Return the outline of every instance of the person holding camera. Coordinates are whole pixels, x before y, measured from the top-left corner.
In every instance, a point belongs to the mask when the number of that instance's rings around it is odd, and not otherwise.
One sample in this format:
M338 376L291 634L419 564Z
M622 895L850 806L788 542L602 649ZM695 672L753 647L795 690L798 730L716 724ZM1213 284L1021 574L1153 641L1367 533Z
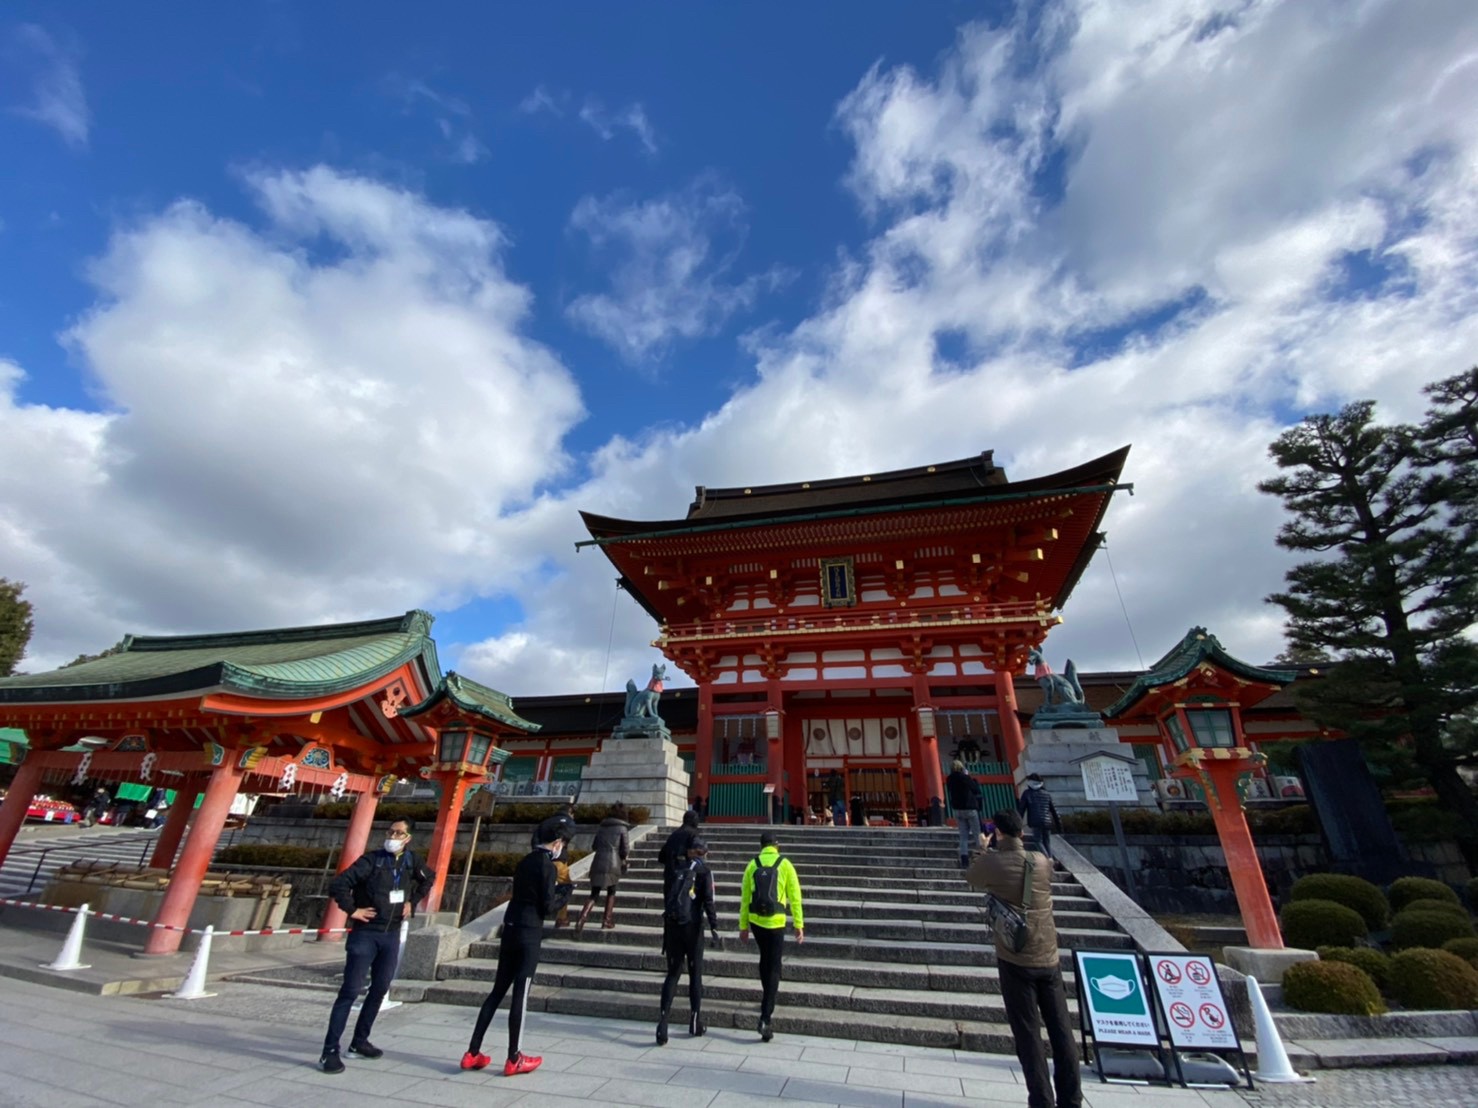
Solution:
M1082 1108L1078 1050L1068 1013L1051 898L1052 865L1050 859L1025 850L1022 840L1023 823L1016 811L1004 810L994 814L994 849L974 854L964 876L971 887L995 897L992 924L1001 994L1028 1092L1028 1108ZM1041 1036L1043 1024L1051 1044L1053 1064L1050 1074Z
M521 1034L528 994L539 963L544 923L568 902L574 885L558 881L556 863L575 836L575 823L569 815L559 814L542 821L534 835L538 845L515 867L511 896L504 916L494 986L480 1007L469 1046L460 1063L461 1070L481 1070L490 1064L492 1058L480 1052L483 1039L503 996L513 989L508 1020L509 1044L503 1074L508 1077L534 1071L542 1062L542 1056L530 1056L521 1052Z

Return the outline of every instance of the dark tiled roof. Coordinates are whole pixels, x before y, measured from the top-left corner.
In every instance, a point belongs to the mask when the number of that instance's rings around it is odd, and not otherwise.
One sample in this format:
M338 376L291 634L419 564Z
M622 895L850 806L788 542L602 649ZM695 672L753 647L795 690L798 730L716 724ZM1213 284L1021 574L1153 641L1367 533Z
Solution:
M625 705L625 692L517 698L518 714L540 726L541 737L550 738L574 735L584 736L609 734L623 716ZM659 704L659 714L673 732L682 733L694 731L697 725L697 694L693 688L664 691Z
M451 701L461 712L529 732L538 731L540 725L524 718L514 711L511 700L506 694L450 671L441 681L431 695L417 705L398 710L401 717L413 717L424 713L444 701Z

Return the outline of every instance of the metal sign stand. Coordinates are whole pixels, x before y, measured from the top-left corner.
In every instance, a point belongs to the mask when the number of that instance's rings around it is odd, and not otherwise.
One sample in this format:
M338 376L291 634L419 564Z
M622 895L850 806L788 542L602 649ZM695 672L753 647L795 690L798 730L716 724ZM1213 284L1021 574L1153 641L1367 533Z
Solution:
M1147 952L1144 957L1161 1026L1165 1029L1181 1084L1188 1088L1191 1084L1185 1076L1180 1053L1190 1051L1220 1057L1244 1078L1248 1089L1254 1088L1253 1080L1240 1039L1236 1033L1214 964L1209 956L1181 952ZM1225 1083L1195 1082L1225 1088Z
M1156 1010L1151 1002L1145 982L1143 966L1138 955L1119 950L1109 951L1075 950L1073 954L1073 969L1076 988L1081 1050L1085 1057L1092 1039L1095 1070L1102 1084L1174 1084L1158 1025L1154 1023ZM1121 1038L1098 1034L1094 1026L1095 1017L1094 984L1085 961L1095 958L1105 959L1134 974L1134 983L1143 999L1144 1017L1148 1019L1148 1028L1141 1027L1137 1034L1131 1033ZM1104 1073L1102 1051L1104 1047L1153 1052L1160 1066L1161 1077L1126 1078L1112 1077Z

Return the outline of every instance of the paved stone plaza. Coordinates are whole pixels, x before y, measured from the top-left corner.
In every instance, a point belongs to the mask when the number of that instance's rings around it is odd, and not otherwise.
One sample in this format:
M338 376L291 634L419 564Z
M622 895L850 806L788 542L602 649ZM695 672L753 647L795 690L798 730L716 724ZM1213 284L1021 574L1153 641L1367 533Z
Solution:
M468 1009L430 1004L406 1005L382 1014L374 1037L387 1053L377 1062L347 1059L348 1072L331 1078L314 1067L331 997L323 992L224 982L214 998L189 1002L130 997L99 997L8 979L0 981L0 1051L7 1076L0 1090L3 1108L59 1108L88 1105L300 1105L350 1097L444 1106L557 1105L579 1103L717 1108L736 1105L979 1106L1024 1106L1025 1094L1015 1062L1003 1057L935 1049L781 1036L767 1046L748 1033L717 1029L698 1041L679 1034L664 1048L655 1048L648 1028L633 1023L532 1013L526 1030L527 1049L546 1058L542 1070L520 1078L456 1070L473 1014ZM1260 1090L1247 1096L1229 1091L1187 1091L1087 1084L1085 1102L1091 1108L1132 1108L1133 1104L1181 1108L1242 1108L1245 1100L1257 1105L1417 1105L1429 1107L1478 1103L1478 1068L1438 1067L1321 1073L1318 1085ZM489 1038L490 1053L501 1057L506 1026L501 1012Z

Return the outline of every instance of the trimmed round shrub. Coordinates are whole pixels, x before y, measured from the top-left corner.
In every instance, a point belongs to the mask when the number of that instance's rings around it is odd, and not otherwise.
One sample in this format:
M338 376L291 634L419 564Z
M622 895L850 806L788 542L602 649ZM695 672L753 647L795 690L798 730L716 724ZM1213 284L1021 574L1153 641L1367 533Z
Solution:
M1429 949L1411 949L1394 955L1392 959L1392 982L1393 994L1405 1008L1417 1010L1470 1010L1478 1007L1478 970L1455 954L1443 950Z
M1448 911L1424 911L1408 909L1397 914L1392 921L1390 946L1396 950L1423 948L1439 948L1446 942L1453 939L1473 937L1476 933L1470 920Z
M1387 1008L1375 983L1364 971L1353 965L1336 961L1315 961L1293 964L1285 973L1282 981L1284 1001L1291 1007L1308 1012L1365 1016L1383 1014Z
M1361 915L1370 931L1385 928L1389 918L1389 908L1385 895L1377 885L1355 876L1342 874L1312 874L1296 880L1291 889L1289 898L1293 901L1316 899L1332 901L1353 909Z
M1469 880L1465 886L1465 890L1466 898L1469 908L1475 912L1478 912L1478 876Z
M1292 902L1285 906L1279 917L1285 943L1295 948L1316 949L1320 946L1332 946L1347 947L1357 945L1367 937L1368 929L1362 916L1353 909L1335 902L1319 899L1306 899Z
M1462 958L1478 967L1478 937L1467 937L1448 940L1443 943L1441 949Z
M1401 910L1405 912L1444 912L1464 920L1469 919L1469 912L1459 904L1451 901L1432 898L1424 898L1413 901Z
M1318 948L1317 953L1323 962L1337 962L1352 965L1360 969L1369 976L1383 994L1389 991L1390 981L1390 957L1383 952L1369 947L1332 947L1327 946Z
M1457 895L1450 887L1443 882L1428 878L1416 877L1402 877L1393 882L1388 891L1388 899L1393 912L1400 912L1414 901L1424 899L1437 899L1447 901L1454 904L1459 903Z

